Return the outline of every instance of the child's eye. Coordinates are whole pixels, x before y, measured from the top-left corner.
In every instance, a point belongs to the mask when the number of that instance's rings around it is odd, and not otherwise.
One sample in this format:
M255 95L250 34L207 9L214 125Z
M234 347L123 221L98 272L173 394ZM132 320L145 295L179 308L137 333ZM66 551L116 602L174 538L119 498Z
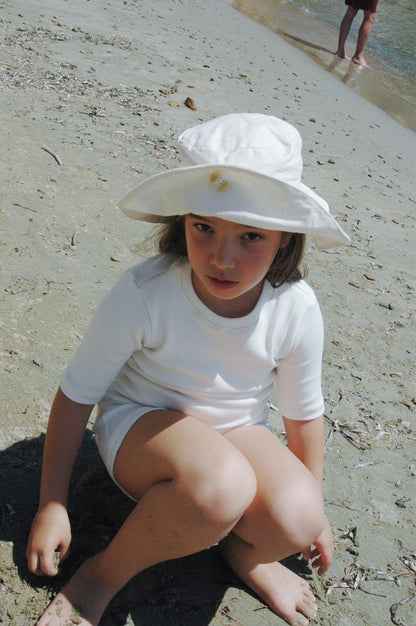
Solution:
M248 241L253 242L257 241L263 238L261 234L256 232L249 232L245 234L242 237Z
M195 222L194 227L201 232L207 233L209 232L213 232L213 229L208 224L204 223L196 223Z

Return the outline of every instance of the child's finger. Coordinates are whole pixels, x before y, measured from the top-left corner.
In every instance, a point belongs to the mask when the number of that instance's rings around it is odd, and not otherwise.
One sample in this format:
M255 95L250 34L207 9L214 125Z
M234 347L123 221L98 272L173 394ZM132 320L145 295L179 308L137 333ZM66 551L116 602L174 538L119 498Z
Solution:
M312 562L312 566L318 570L318 574L321 575L328 570L331 563L332 559L328 557L324 554L318 552L318 551L314 550L311 555Z
M311 548L309 547L302 552L302 559L305 561L309 561L309 560L311 557Z
M54 553L52 555L44 554L40 555L39 560L39 569L41 574L49 576L54 576L58 574L58 569L55 564Z
M63 561L68 558L68 557L70 553L70 542L62 542L59 547L59 561Z
M30 571L35 574L38 573L38 559L36 554L33 554L28 550L26 555L27 563L29 571Z
M53 576L57 574L58 570L54 565L53 558L51 559L44 555L39 555L36 553L30 554L27 558L28 568L33 574L40 575L44 575Z

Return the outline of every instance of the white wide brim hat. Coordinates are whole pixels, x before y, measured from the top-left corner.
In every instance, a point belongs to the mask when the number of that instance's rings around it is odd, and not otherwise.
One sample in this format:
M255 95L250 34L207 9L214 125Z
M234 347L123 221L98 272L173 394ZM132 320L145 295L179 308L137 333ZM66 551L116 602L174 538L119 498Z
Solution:
M189 129L180 136L178 142L183 154L191 165L166 171L146 179L121 199L118 206L126 215L134 219L150 222L163 223L173 216L189 214L218 218L262 229L301 233L312 235L316 246L321 250L347 243L351 240L331 215L327 202L301 182L302 169L301 138L297 130L288 123L275 117L259 114L241 113L223 116Z

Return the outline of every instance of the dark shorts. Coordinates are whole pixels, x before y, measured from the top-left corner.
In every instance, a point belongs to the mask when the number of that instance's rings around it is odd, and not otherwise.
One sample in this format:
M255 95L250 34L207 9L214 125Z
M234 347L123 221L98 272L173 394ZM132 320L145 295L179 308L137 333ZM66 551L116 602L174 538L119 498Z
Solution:
M365 11L369 11L375 13L377 10L378 0L345 0L345 4L352 7L356 9L360 9Z

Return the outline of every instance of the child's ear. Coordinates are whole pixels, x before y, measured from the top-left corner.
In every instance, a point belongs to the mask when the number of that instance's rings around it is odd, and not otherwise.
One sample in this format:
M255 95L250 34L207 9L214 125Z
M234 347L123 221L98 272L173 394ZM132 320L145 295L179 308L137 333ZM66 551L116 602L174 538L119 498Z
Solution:
M292 237L293 233L285 232L283 232L280 244L280 248L285 248L289 243Z

